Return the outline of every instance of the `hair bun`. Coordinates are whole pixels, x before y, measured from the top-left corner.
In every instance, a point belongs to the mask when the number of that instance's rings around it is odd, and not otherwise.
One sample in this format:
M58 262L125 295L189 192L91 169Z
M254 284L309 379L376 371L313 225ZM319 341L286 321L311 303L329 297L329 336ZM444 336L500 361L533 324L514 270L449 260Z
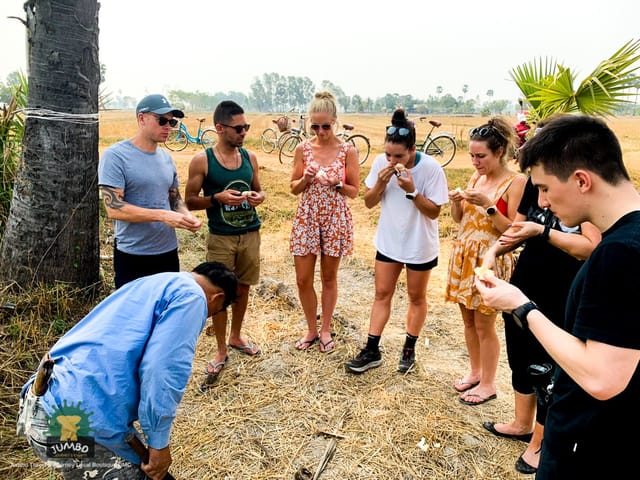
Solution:
M399 108L394 111L391 121L392 125L397 126L408 126L409 124L408 119L405 112L403 108Z

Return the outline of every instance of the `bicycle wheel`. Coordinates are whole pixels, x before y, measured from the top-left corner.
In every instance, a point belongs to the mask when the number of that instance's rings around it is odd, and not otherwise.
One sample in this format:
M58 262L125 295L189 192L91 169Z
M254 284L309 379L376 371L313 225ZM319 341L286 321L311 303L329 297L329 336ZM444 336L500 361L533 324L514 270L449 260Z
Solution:
M203 131L200 138L200 143L204 149L215 146L218 140L216 129L208 128Z
M366 161L370 153L370 143L367 137L363 135L359 134L351 135L347 140L348 142L355 146L358 152L359 162L360 165L363 165Z
M444 169L454 158L456 151L456 144L454 139L447 135L440 135L431 139L431 141L427 143L423 151L437 160Z
M277 134L275 130L270 128L266 128L262 133L261 138L261 145L264 152L268 154L274 151L278 143Z
M172 151L181 151L185 149L188 144L188 140L186 136L182 132L179 128L173 128L170 132L167 138L164 143L167 148Z
M282 144L280 148L279 155L279 159L280 163L285 163L285 159L287 163L291 163L294 155L295 150L297 146L302 140L301 136L296 135L292 135L285 140Z
M282 145L286 140L292 136L292 132L288 130L284 132L278 137L277 142L276 149L280 149Z

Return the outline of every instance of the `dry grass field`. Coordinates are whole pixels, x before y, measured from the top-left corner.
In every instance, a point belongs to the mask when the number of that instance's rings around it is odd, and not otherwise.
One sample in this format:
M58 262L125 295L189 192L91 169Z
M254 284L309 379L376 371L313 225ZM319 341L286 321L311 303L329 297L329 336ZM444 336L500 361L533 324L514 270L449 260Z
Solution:
M373 291L373 236L379 211L366 209L360 197L350 202L356 225L356 253L343 260L339 275L339 297L333 327L336 349L327 355L314 348L302 353L294 349L293 342L304 332L305 324L297 298L293 262L288 250L289 229L298 199L288 192L289 165L281 165L275 154L266 155L260 150L259 135L277 115L247 114L251 127L246 146L258 154L261 181L268 198L259 211L264 223L262 234L262 282L252 290L244 332L261 346L263 354L253 359L231 350L229 362L216 387L202 395L198 390L207 361L215 350L214 337L202 335L188 386L172 434L173 475L180 479L292 479L303 466L314 473L325 453L330 459L318 478L330 480L425 479L522 479L513 466L526 444L493 436L481 427L482 420L511 420L513 402L504 344L498 372L498 399L475 408L459 404L453 381L466 373L467 363L461 318L456 306L443 301L450 238L455 231L445 207L441 216L441 255L428 289L429 313L417 347L418 369L413 373L401 376L395 370L403 339L407 299L403 276L396 292L392 314L382 340L384 365L357 377L346 373L343 364L360 350L366 334ZM478 117L434 117L444 123L440 130L454 133L463 143L453 164L445 169L452 187L463 185L471 172L464 141L467 131L487 119ZM101 150L113 142L131 136L136 129L133 112L110 111L101 113ZM640 118L611 119L610 124L620 138L631 171L640 168ZM384 128L390 116L350 115L340 118L370 138L374 155L381 152ZM188 270L205 258L205 230L195 234L180 232L180 254L183 269ZM174 156L183 186L189 161L198 150L190 146ZM46 478L48 470L42 467L29 470L26 479ZM191 132L197 130L197 113L185 119ZM104 236L103 255L111 255L107 228ZM108 259L102 264L107 278L111 267ZM418 124L419 135L427 132L426 124ZM205 113L205 124L211 124L211 113ZM427 450L416 447L423 437ZM364 179L370 159L360 173ZM502 323L497 325L503 341Z

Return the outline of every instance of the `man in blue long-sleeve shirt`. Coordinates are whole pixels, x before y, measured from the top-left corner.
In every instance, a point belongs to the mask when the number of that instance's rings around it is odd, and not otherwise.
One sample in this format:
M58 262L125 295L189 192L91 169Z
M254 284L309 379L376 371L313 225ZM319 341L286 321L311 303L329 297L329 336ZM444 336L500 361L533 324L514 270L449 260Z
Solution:
M49 352L55 363L46 393L35 397L29 388L35 376L23 387L22 395L24 399L18 425L19 432L24 431L35 453L49 465L60 470L65 478L83 478L84 472L89 472L91 478L144 478L144 473L154 480L163 478L171 462L169 447L170 431L190 374L197 341L208 317L225 309L236 298L237 278L227 267L217 262L205 262L190 272L168 272L141 278L126 285L112 293L62 337ZM127 434L135 431L133 424L137 419L149 448L149 462L139 467L141 461L125 441Z

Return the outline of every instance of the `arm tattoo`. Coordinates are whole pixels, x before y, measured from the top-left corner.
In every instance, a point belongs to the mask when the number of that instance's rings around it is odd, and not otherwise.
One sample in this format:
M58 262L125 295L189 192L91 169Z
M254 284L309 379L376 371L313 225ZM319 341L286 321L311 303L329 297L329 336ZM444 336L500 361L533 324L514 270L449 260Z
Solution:
M183 201L182 200L179 190L176 188L171 188L173 189L169 189L169 198L170 208L174 211L176 211L181 207L185 205Z
M122 209L127 203L124 201L122 196L116 193L115 189L109 187L103 186L101 188L103 195L103 199L106 207L116 210Z

